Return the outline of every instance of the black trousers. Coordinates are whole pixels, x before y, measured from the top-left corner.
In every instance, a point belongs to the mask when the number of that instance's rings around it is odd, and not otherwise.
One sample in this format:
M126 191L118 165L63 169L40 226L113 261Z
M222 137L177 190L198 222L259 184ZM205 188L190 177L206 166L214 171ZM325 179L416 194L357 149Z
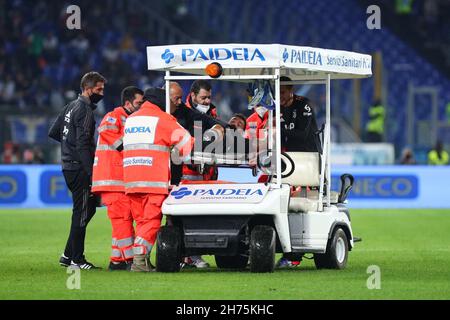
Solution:
M71 258L73 262L78 263L82 262L84 259L84 245L87 225L96 212L96 198L91 193L91 180L87 173L81 169L79 170L63 170L64 177L67 185L72 194L73 204L73 208L70 232L66 245L64 253L65 256Z

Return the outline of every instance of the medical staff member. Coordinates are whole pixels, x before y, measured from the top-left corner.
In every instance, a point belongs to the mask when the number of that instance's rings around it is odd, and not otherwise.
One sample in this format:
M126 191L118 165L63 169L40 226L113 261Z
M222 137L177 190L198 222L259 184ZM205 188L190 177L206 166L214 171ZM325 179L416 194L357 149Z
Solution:
M214 131L217 136L221 138L223 137L225 124L213 117L194 108L188 106L182 102L183 90L177 82L170 82L170 88L169 93L171 114L177 119L178 123L186 129L193 137L195 133L196 125L202 128L201 134L203 135L207 130ZM174 185L178 185L183 180L204 180L203 174L198 171L193 165L177 165L172 163L171 167L172 171L171 182ZM199 140L199 146L203 147L202 142Z
M263 106L259 105L253 108L254 112L246 119L246 126L245 130L246 132L246 136L250 139L265 139L267 134L265 129L268 129L269 110Z
M216 139L222 139L224 134L224 128L227 124L221 123L218 119L216 107L212 104L212 88L209 82L205 80L197 80L192 83L185 105L179 105L174 115L180 124L192 134L193 134L198 124L202 125L202 140L208 130L208 134L213 134ZM184 164L182 168L182 172L181 181L186 181L217 180L218 174L217 167L211 166L203 173L199 171L198 167L192 165ZM210 265L200 256L192 256L183 258L183 267L207 268ZM197 141L198 145L201 145L203 150L202 141Z
M192 83L185 105L189 108L192 108L195 112L192 114L200 113L212 118L218 120L217 109L212 103L212 88L210 83L205 80L197 80ZM182 180L217 180L218 175L218 171L215 166L211 166L207 172L203 174L190 166L185 165L183 168L183 173ZM208 126L211 121L207 122L202 119L202 131L203 135L207 130L215 129L209 133L213 133L217 137L223 137L223 132L218 126L210 127ZM186 129L192 132L194 128L194 123L193 126ZM227 124L223 124L223 129Z
M103 204L107 206L107 211L112 227L112 249L109 267L110 270L129 270L133 259L133 252L134 230L129 198L125 193L123 178L123 140L125 124L128 116L138 110L143 102L143 91L137 87L131 86L123 89L121 95L121 106L106 114L97 130L99 134L96 150L93 169L93 175L92 192L99 194Z
M172 157L178 157L180 161L185 161L190 155L194 141L188 131L178 124L175 118L160 109L165 109L165 90L154 88L145 91L144 97L145 101L139 110L128 117L125 125L123 166L124 172L125 192L130 197L132 215L136 223L136 232L133 247L134 256L131 271L136 272L148 272L153 270L150 264L149 257L161 224L161 209L162 203L167 196L170 178L169 162L172 151ZM159 100L160 106L154 103Z

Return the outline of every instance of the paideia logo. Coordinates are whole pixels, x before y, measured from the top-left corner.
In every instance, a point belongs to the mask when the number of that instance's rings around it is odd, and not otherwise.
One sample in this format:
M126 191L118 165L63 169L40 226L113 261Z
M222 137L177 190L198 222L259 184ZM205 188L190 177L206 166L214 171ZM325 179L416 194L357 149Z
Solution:
M223 197L232 196L254 196L256 195L263 196L264 194L262 190L258 188L232 188L202 189L190 190L186 187L181 187L180 189L171 192L171 196L178 200L183 198L187 196L219 196Z
M182 199L184 197L192 194L192 192L187 189L189 188L183 187L178 190L171 192L171 196L172 196L176 199Z
M286 50L284 50L282 58L283 58L283 62L286 62L288 60L289 56L289 54L287 48L284 49Z
M166 49L162 55L161 54L161 58L166 62L164 63L169 64L171 60L175 57L173 53L169 50L171 49Z
M266 59L262 52L257 48L238 47L236 48L195 48L197 49L189 48L181 48L181 57L183 62L210 61L212 60L217 61L223 60L246 61L266 61ZM165 50L161 57L167 65L174 58L174 54L169 49L165 49Z
M125 133L129 134L138 133L151 133L151 131L150 127L146 127L143 126L139 127L130 127L125 129Z

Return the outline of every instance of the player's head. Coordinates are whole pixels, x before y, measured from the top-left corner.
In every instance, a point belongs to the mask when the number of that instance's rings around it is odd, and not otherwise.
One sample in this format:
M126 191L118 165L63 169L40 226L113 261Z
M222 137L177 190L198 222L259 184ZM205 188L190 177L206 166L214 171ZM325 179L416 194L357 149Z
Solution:
M246 126L246 118L243 114L239 113L235 113L231 118L228 123L231 126L236 129L240 129L245 130Z
M294 90L293 85L281 85L280 88L280 105L283 107L290 106L292 103L294 94ZM280 79L281 82L286 81L292 81L291 78L284 76L283 75Z
M80 86L82 93L82 95L88 97L92 103L96 103L100 101L103 97L104 93L104 86L107 81L101 74L97 72L87 72L82 78L80 82Z
M141 106L144 100L143 101L143 96L144 92L140 89L134 86L129 86L125 88L124 88L121 93L121 102L123 107L130 113L132 113L138 110Z

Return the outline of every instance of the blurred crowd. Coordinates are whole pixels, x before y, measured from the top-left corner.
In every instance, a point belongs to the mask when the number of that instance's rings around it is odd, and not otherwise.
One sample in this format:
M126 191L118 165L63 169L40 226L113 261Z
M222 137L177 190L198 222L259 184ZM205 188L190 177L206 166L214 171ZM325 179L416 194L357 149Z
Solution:
M440 61L450 70L450 22L449 18L450 14L450 0L397 0L393 1L387 0L382 0L393 9L396 15L396 20L397 24L402 24L406 26L410 26L414 29L408 29L411 34L412 38L426 48L436 50L445 57L445 61Z
M145 16L137 1L72 1L68 3L61 1L53 1L0 0L0 74L0 104L11 104L17 107L16 112L32 113L53 112L60 108L66 101L74 98L78 92L80 76L90 70L95 69L108 76L108 89L104 105L111 109L117 101L121 88L132 83L144 88L160 82L158 75L144 72L146 68L145 46L150 45L144 35L150 31L145 29ZM69 4L77 4L84 9L81 12L81 30L70 30L65 26L68 15L65 10Z
M4 145L0 160L0 164L42 164L46 163L43 152L40 147L36 146L26 145L21 145L8 141Z
M146 46L161 44L152 42L153 35L159 31L150 23L145 9L150 9L160 13L180 29L192 34L187 28L195 28L195 21L185 18L186 8L181 0L153 1L129 0L125 1L109 0L96 1L82 0L59 1L55 0L0 0L0 114L11 113L29 115L54 115L69 101L74 99L79 92L79 83L81 75L91 70L96 70L105 75L108 81L105 92L105 98L99 105L98 116L117 106L122 88L129 85L135 85L143 89L154 86L161 86L163 82L161 73L147 71ZM447 62L450 69L450 22L448 18L450 10L450 0L382 0L400 20L404 18L415 21L421 33L418 37L426 38L426 45L436 47L448 56ZM37 146L7 142L0 146L2 152L1 163L41 163L44 159L42 150ZM243 100L238 100L246 94L236 91L232 85L223 85L215 94L215 103L225 119L229 118L233 112L242 111ZM81 30L69 30L66 25L68 14L65 9L72 4L78 5L82 8L81 15ZM310 97L315 101L321 104L320 97ZM410 156L405 156L407 164L412 161ZM1 143L11 139L5 136Z

